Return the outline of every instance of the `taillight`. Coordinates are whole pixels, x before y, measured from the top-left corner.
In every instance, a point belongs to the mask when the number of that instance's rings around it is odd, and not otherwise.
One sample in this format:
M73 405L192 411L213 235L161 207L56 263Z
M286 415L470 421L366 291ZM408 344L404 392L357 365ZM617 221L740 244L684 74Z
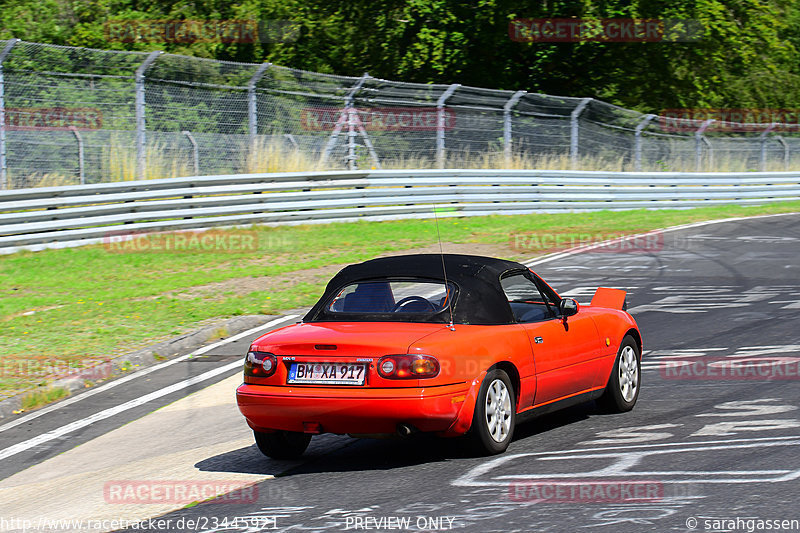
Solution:
M244 365L244 374L249 376L260 377L268 377L272 375L277 368L277 359L275 355L267 352L249 351L247 354Z
M438 360L432 356L412 354L404 355L388 355L381 358L378 362L377 367L378 373L381 377L389 379L407 379L430 378L437 376L440 370L440 366Z

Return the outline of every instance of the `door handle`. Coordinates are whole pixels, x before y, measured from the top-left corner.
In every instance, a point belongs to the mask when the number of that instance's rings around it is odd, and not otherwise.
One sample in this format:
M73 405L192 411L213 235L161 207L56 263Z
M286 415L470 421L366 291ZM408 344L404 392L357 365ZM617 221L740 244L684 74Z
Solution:
M543 338L540 336L536 336L534 339L534 343L537 344L542 344L543 342Z

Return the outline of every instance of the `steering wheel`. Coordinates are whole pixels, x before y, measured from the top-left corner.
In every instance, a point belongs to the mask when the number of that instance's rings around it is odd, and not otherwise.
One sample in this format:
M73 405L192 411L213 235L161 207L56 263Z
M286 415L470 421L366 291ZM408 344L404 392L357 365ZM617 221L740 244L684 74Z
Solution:
M412 302L424 302L430 309L430 311L435 311L436 307L427 299L423 297L415 295L413 295L404 298L397 302L393 308L392 312L396 312L400 311L402 307Z

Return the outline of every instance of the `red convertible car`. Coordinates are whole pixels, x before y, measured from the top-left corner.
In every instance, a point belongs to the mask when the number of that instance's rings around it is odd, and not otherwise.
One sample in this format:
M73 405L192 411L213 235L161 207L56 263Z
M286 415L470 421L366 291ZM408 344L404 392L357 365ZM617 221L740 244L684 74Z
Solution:
M313 435L327 432L370 437L430 432L443 436L467 435L482 454L503 453L511 441L516 423L525 418L594 399L610 411L623 412L633 408L639 393L642 340L635 321L625 310L625 291L599 287L589 306L580 306L574 299L562 298L534 272L517 262L476 256L446 255L411 255L376 259L344 268L328 284L325 292L300 323L267 333L253 342L244 362L244 382L237 390L237 404L254 432L257 445L265 455L275 458L297 457L305 451Z

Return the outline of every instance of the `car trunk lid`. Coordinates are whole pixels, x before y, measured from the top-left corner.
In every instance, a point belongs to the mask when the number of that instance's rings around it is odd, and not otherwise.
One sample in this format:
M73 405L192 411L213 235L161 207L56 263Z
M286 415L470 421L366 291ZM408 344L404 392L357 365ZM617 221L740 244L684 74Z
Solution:
M342 322L315 322L295 325L269 333L252 343L261 351L268 351L276 355L323 356L327 359L339 357L378 357L389 354L407 353L408 347L415 342L448 326L444 324L387 322L346 323Z

